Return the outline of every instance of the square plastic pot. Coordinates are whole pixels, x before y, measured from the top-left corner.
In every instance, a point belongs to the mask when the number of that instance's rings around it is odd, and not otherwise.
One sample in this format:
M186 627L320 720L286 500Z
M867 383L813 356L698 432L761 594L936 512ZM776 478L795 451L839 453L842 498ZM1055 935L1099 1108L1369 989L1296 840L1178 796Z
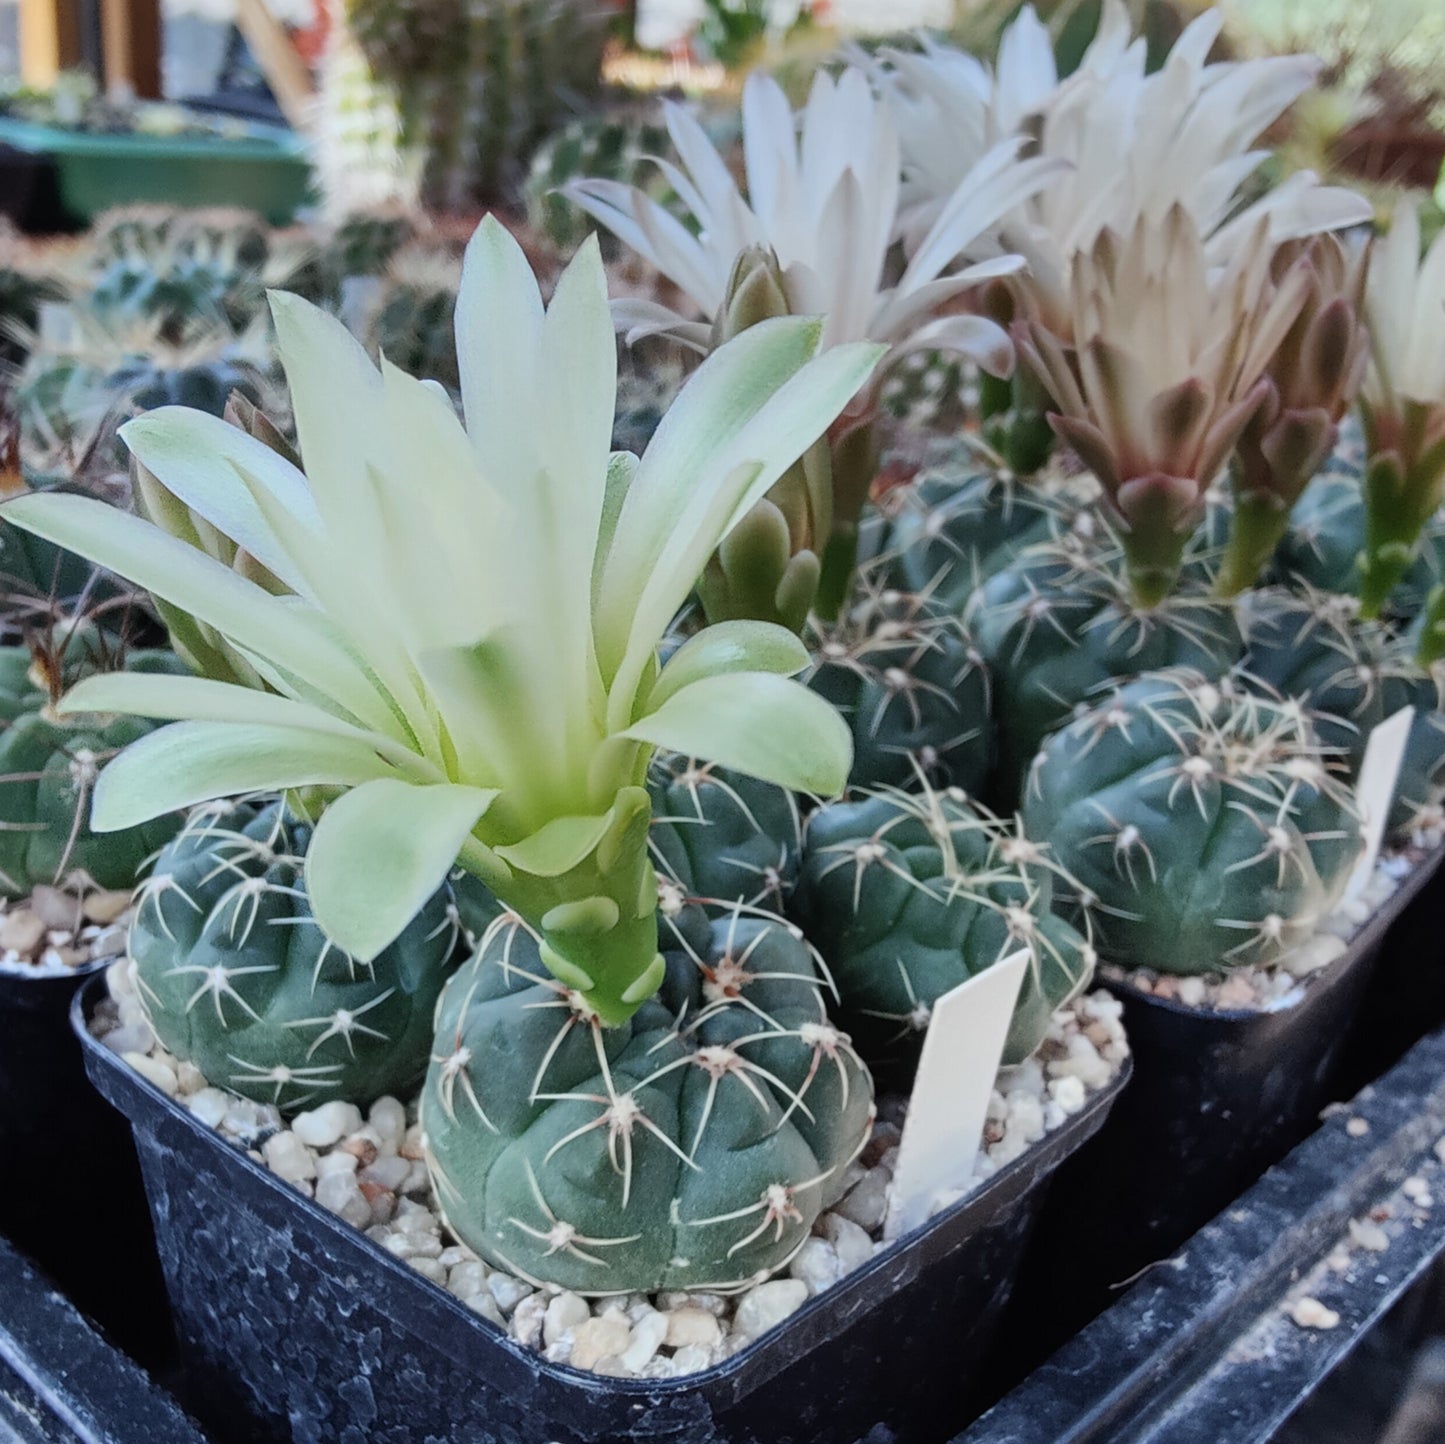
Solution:
M1282 1002L1260 1012L1189 1007L1112 980L1105 985L1121 999L1135 1067L1133 1086L1098 1134L1065 1165L1042 1221L1003 1332L1000 1384L1014 1383L1115 1299L1121 1287L1159 1261L1166 1259L1317 1127L1321 1108L1358 1087L1344 1072L1370 993L1394 937L1413 926L1413 909L1439 910L1437 880L1445 851L1424 860L1355 934L1344 952Z
M256 1163L90 1038L84 1021L101 995L97 984L78 997L72 1014L93 1080L133 1125L193 1405L222 1437L233 1440L401 1444L443 1439L455 1444L584 1444L636 1440L702 1444L852 1444L856 1440L940 1441L975 1414L981 1364L1052 1175L1103 1123L1125 1084L1127 1069L1079 1113L975 1192L886 1250L734 1357L701 1373L674 1380L618 1380L549 1363Z
M53 160L62 204L77 220L88 221L110 207L146 202L188 207L233 206L257 211L274 225L291 223L308 190L310 170L301 141L288 129L251 123L238 138L93 133L0 118L0 143Z
M30 1258L125 1347L150 1363L165 1357L170 1347L169 1314L134 1146L124 1123L91 1085L68 1015L79 987L102 972L110 960L100 960L56 978L0 972L0 1159L4 1160L4 1185L0 1187L0 1233Z

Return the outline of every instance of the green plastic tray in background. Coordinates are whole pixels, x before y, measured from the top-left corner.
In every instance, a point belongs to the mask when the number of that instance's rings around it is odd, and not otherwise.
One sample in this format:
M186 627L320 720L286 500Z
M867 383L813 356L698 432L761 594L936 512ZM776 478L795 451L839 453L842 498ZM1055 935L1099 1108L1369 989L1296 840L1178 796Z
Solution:
M24 151L53 157L62 203L78 220L87 221L110 207L150 201L184 207L235 206L260 212L272 225L289 224L307 195L311 172L302 141L290 130L256 123L240 124L238 138L95 133L60 128L0 117L0 141Z

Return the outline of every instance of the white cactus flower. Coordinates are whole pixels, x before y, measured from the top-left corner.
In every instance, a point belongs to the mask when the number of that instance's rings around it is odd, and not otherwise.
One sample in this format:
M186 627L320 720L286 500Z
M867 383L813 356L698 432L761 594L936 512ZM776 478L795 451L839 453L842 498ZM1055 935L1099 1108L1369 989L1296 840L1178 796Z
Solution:
M1321 186L1313 173L1300 172L1241 210L1239 190L1268 154L1254 142L1316 78L1320 62L1306 55L1211 63L1207 60L1224 21L1219 9L1207 10L1185 29L1157 74L1144 74L1144 45L1130 40L1123 5L1110 3L1084 65L1063 83L1056 82L1044 29L1027 8L1005 35L996 77L937 47L919 57L890 56L886 88L904 136L909 185L905 205L909 236L929 217L959 169L977 148L1028 123L1037 134L1037 155L1070 162L999 227L1000 250L1025 257L1028 277L1020 286L1032 314L1054 327L1068 327L1070 265L1107 229L1125 236L1141 218L1160 222L1176 204L1190 211L1211 267L1224 267L1265 216L1274 243L1369 221L1372 209L1363 198L1346 189Z
M941 304L991 278L1014 273L1022 262L999 247L990 234L1002 217L1034 195L1065 162L1053 159L1019 159L1022 138L1008 138L985 151L943 202L896 285L886 279L888 252L898 233L901 153L892 114L872 93L865 73L852 67L836 78L819 73L799 124L779 85L757 73L746 82L743 105L746 199L697 121L682 106L669 106L666 121L683 166L658 162L699 225L696 236L644 192L616 182L584 178L569 183L565 193L674 282L693 302L704 320L686 318L656 303L619 301L613 313L629 340L664 332L704 352L739 252L754 244L771 248L779 260L792 312L824 316L824 346L867 339L901 350L918 344L961 351L995 372L1006 373L1013 361L1008 339L999 327L981 316L956 316L929 321ZM990 258L944 274L955 261L982 249ZM849 408L855 413L868 408L866 395Z

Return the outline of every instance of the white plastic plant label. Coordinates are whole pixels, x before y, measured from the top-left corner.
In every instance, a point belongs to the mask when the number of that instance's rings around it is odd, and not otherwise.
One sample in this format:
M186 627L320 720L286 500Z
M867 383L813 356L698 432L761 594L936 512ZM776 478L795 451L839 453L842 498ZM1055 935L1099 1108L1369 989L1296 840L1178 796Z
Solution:
M1021 949L936 1000L923 1046L899 1149L884 1237L894 1239L926 1221L940 1192L962 1189L971 1177L985 1126L988 1104L1030 954Z
M1347 885L1344 896L1347 902L1362 894L1374 871L1414 716L1414 707L1406 706L1375 727L1370 733L1356 786L1357 797L1365 817L1365 849Z

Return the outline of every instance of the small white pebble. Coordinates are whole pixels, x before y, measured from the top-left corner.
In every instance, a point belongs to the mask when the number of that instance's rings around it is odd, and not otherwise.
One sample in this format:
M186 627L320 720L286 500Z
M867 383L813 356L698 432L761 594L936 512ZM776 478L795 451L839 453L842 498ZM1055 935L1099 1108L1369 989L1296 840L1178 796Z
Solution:
M1295 1301L1288 1311L1295 1325L1305 1329L1328 1330L1337 1327L1340 1321L1340 1315L1313 1297L1305 1296Z
M808 1294L807 1286L797 1279L773 1279L758 1285L743 1295L737 1307L734 1323L736 1333L746 1339L756 1338L788 1317L806 1301Z
M298 1182L316 1177L316 1166L314 1157L301 1141L291 1131L283 1130L271 1136L260 1147L267 1166L279 1177L291 1182Z
M625 1315L619 1312L610 1312L596 1317L590 1317L576 1326L572 1333L571 1363L577 1368L592 1369L601 1359L621 1357L633 1342L633 1330Z
M839 1276L839 1262L833 1246L824 1238L809 1237L792 1260L788 1272L795 1279L802 1281L806 1285L810 1295L819 1294L836 1282Z
M590 1317L590 1311L586 1301L573 1292L564 1292L549 1301L545 1311L543 1329L544 1342L549 1346L555 1345L563 1336L570 1336L577 1327Z
M1352 1219L1349 1223L1349 1233L1352 1241L1357 1247L1370 1252L1384 1252L1390 1247L1390 1237L1380 1225L1369 1219Z
M1370 1129L1368 1121L1359 1117L1352 1117L1346 1122L1345 1129L1348 1136L1355 1138L1363 1137L1369 1133Z
M174 1097L178 1090L178 1081L174 1070L164 1062L154 1057L136 1052L128 1052L123 1055L124 1061L149 1082L169 1096Z
M511 1315L511 1334L526 1347L536 1347L541 1339L548 1302L544 1295L534 1292L522 1298L516 1305Z
M668 1334L668 1323L666 1315L650 1310L632 1323L633 1335L632 1341L619 1357L629 1373L636 1375L647 1365L656 1354Z
M450 1292L461 1298L468 1298L486 1289L487 1269L480 1261L469 1261L451 1266L446 1286Z
M534 1292L533 1286L499 1271L491 1274L488 1280L488 1287L504 1314L510 1314L520 1301Z
M362 1117L359 1109L353 1104L340 1101L330 1101L315 1109L297 1114L291 1122L292 1131L308 1146L317 1149L329 1148L362 1127Z
M394 1097L385 1096L372 1103L368 1118L369 1125L379 1136L385 1152L394 1153L399 1151L405 1139L407 1124L404 1105Z
M677 1348L697 1347L709 1350L716 1348L722 1338L721 1327L717 1318L706 1310L692 1307L684 1307L663 1315L667 1325L664 1342L668 1347Z

